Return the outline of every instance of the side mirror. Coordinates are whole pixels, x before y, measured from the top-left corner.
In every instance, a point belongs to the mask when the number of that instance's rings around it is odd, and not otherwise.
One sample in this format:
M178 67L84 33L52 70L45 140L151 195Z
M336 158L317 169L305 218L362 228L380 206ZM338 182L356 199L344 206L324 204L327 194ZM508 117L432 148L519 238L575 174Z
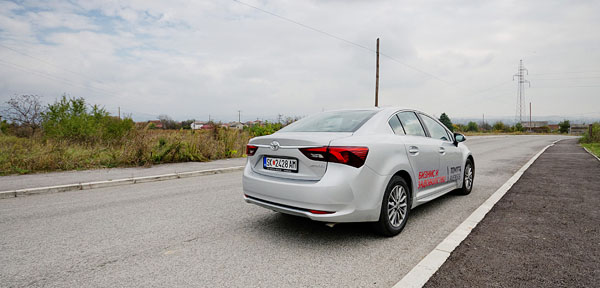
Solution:
M454 140L455 138L454 142L455 146L458 146L458 143L463 142L467 139L466 138L463 134L458 133L454 133Z

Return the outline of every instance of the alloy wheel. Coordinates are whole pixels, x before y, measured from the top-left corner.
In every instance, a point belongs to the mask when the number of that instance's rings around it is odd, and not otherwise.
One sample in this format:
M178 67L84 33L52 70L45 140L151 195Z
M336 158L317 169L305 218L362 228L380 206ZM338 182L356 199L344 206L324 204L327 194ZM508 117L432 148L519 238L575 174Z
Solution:
M407 208L407 195L406 191L403 186L397 184L390 192L388 198L388 216L390 224L394 227L399 227L403 221L406 216Z

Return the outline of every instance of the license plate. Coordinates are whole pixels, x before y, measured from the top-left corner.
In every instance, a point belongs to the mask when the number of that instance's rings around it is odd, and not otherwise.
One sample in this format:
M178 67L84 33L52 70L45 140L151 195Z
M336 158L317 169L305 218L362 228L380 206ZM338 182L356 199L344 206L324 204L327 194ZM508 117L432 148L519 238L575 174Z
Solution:
M267 157L263 157L263 168L265 169L286 172L291 172L298 173L297 159L287 158Z

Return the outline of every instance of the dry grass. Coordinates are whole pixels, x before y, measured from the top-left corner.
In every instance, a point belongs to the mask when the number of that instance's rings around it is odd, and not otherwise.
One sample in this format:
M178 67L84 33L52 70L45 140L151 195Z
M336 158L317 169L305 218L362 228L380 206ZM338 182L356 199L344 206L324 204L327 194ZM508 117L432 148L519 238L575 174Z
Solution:
M87 143L82 143L36 138L29 139L12 136L0 135L0 175L33 173L34 172L135 166L146 166L162 163L201 161L238 157L242 157L245 152L245 146L250 137L248 133L243 131L223 129L194 131L188 130L179 131L173 130L133 130L117 144Z

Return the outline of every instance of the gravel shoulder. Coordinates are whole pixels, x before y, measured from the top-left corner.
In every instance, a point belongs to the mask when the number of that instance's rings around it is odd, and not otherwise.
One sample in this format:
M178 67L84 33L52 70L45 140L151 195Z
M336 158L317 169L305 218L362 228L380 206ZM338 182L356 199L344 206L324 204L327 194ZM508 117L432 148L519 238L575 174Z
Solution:
M600 281L600 225L600 162L581 148L576 139L562 140L542 154L463 242L454 251L448 259L432 277L424 287L596 287Z

